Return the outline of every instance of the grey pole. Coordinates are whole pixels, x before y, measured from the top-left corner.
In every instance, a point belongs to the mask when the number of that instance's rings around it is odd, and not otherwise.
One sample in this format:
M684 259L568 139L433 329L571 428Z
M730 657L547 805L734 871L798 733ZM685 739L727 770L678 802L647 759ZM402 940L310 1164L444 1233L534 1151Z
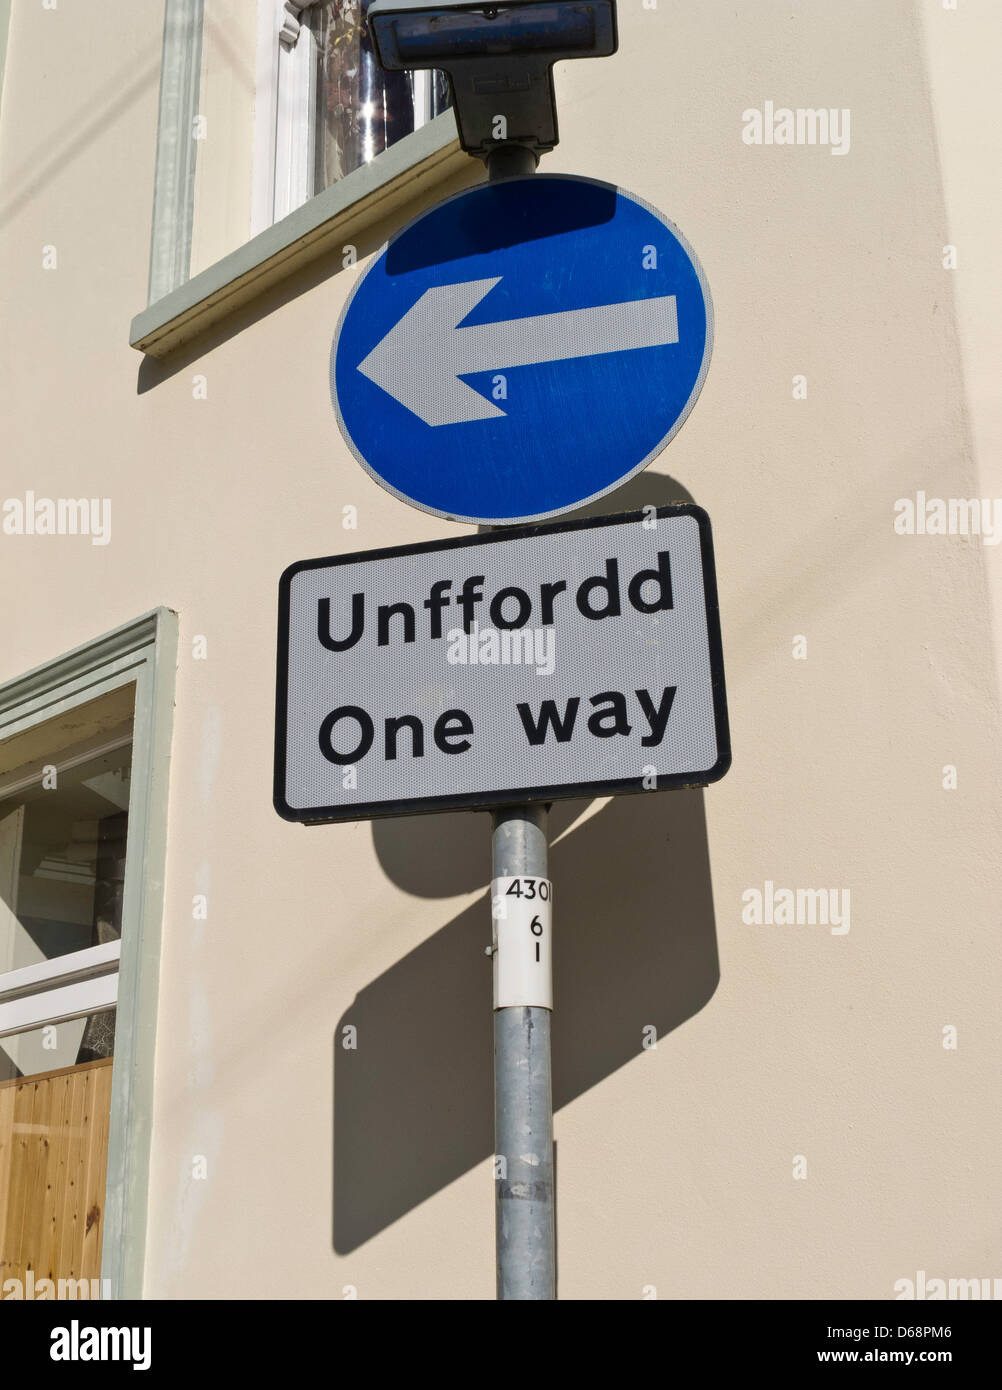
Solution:
M534 1005L520 1005L496 1009L493 1018L493 1075L495 1079L495 1160L500 1170L495 1176L495 1210L499 1300L530 1300L556 1298L556 1264L553 1246L553 1093L550 1081L550 1011ZM492 877L547 878L546 806L513 806L494 812L491 840ZM534 173L538 159L525 145L501 145L486 158L489 183Z
M501 1300L552 1300L556 1298L555 1277L552 1108L550 1033L551 1010L543 1007L521 1005L494 1009L495 1162L501 1161L495 1179L497 1299ZM511 877L548 878L547 807L526 805L493 812L492 849L492 878ZM535 153L524 145L503 144L486 159L489 181L534 174L538 162Z
M488 155L485 161L487 168L488 178L491 182L510 177L530 175L536 171L538 159L534 151L527 146L511 143L500 145Z
M495 1161L502 1160L495 1181L497 1298L501 1300L555 1300L555 1281L552 1105L549 1008L518 1006L494 1009ZM522 876L538 879L547 879L547 808L539 806L519 806L493 813L492 850L493 877Z

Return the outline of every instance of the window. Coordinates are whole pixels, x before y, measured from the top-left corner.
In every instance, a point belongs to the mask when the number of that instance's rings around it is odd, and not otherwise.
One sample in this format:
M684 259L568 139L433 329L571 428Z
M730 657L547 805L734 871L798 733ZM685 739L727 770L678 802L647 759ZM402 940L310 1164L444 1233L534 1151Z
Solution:
M112 1056L114 1032L113 1006L117 991L131 773L134 688L131 684L9 740L0 753L7 771L0 774L0 1081ZM3 1041L17 1030L45 1025L44 1037L21 1038L16 1045ZM66 743L82 727L96 731Z
M0 1288L13 1279L25 1297L39 1296L40 1281L90 1281L88 1296L138 1296L141 1290L156 994L156 967L163 865L167 763L176 635L173 616L161 610L0 689Z
M88 1280L88 1296L99 1291L104 1220L108 1141L127 837L135 686L131 684L14 737L2 751L6 771L0 775L0 1285L18 1280L25 1295L31 1283Z
M426 195L439 183L466 186L482 178L482 168L461 151L445 76L433 72L386 74L375 64L363 21L367 0L262 0L237 6L230 0L165 0L148 303L132 322L129 342L140 351L161 359L320 256L341 255L346 244L356 245L366 226Z
M256 195L252 231L257 232L288 214L353 171L369 163L398 140L424 126L450 105L448 82L441 72L387 73L375 59L364 20L369 0L316 0L302 5L288 0L262 0L264 61L259 72L257 99L265 118L258 123L255 163Z

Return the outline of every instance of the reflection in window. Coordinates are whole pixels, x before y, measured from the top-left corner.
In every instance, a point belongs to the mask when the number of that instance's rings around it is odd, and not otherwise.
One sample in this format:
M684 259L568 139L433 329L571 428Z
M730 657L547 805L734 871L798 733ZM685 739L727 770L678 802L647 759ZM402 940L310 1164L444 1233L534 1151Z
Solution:
M369 0L330 0L311 11L317 53L314 194L319 193L449 107L450 103L447 79L442 72L386 73L376 61L363 20Z
M63 746L0 780L0 975L118 940L121 934L132 754L132 716L74 745ZM110 1009L59 1024L47 1033L0 1039L0 1080L85 1063L113 1056L115 1013ZM131 687L116 697L118 704L133 698ZM114 702L106 698L101 704L116 713Z

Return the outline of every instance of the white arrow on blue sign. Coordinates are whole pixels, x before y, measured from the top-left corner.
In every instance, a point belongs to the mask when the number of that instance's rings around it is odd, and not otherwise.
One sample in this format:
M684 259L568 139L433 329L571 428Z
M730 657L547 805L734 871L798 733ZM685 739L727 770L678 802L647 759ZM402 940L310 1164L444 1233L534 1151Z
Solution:
M340 428L356 457L377 482L406 502L435 515L480 524L540 521L602 496L645 467L678 432L703 386L712 346L712 310L705 274L679 230L650 205L608 184L570 176L539 175L480 186L447 200L409 224L382 249L355 288L341 316L331 355L331 393Z

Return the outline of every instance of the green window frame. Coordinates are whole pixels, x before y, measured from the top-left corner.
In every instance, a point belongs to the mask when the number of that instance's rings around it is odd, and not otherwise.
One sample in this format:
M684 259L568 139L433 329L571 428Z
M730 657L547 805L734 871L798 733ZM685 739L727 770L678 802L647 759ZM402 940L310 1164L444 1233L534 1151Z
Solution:
M161 607L0 686L0 742L128 684L135 683L131 790L123 904L115 1048L112 1083L101 1278L109 1282L111 1298L140 1299L143 1289L158 998L160 947L164 898L169 770L178 638L177 614Z

